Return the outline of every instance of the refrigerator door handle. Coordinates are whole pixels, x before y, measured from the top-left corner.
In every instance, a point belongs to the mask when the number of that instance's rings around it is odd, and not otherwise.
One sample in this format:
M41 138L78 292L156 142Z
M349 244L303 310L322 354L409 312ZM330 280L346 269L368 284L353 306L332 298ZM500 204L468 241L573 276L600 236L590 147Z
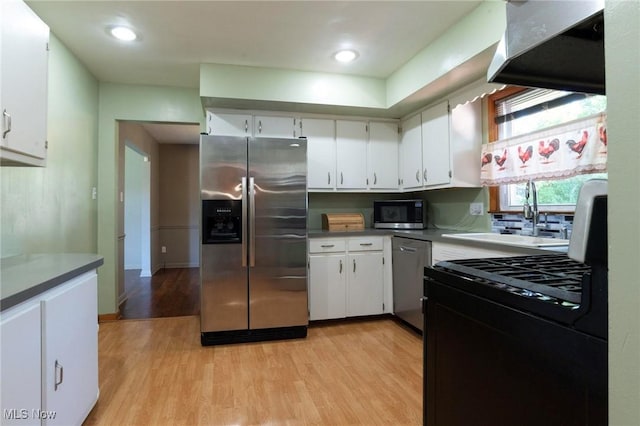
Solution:
M255 267L255 191L254 178L250 176L249 181L249 246L249 267Z
M242 255L242 267L247 267L247 255L246 257L247 249L247 234L246 230L247 222L247 200L248 202L247 193L247 184L246 177L242 177L241 181L242 201L242 228L241 233Z

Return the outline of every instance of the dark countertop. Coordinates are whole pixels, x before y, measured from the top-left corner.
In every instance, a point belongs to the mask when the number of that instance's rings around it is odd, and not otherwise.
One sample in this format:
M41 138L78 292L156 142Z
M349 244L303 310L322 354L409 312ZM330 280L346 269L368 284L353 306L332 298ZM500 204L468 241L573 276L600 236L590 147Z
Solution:
M0 312L5 310L38 295L78 276L102 265L104 261L102 256L96 254L74 253L62 253L60 254L39 254L21 255L0 259Z
M514 255L539 254L548 254L551 252L567 253L567 247L556 247L534 248L517 247L500 243L487 241L480 242L468 240L462 241L458 239L454 239L442 237L442 234L459 233L467 233L464 231L441 229L405 230L396 230L368 228L360 231L339 231L311 230L307 233L309 238L345 237L364 236L390 236L408 238L420 240L445 243L475 247L480 247L490 249L498 249L506 251L513 251Z

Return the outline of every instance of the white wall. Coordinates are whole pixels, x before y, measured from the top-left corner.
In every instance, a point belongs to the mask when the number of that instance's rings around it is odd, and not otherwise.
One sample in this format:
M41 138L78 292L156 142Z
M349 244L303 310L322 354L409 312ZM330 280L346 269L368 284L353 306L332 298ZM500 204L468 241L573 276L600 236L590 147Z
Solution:
M124 206L125 236L125 258L124 269L142 269L142 232L143 227L142 208L142 203L143 197L149 195L142 192L143 169L144 157L126 145L125 150L125 191Z

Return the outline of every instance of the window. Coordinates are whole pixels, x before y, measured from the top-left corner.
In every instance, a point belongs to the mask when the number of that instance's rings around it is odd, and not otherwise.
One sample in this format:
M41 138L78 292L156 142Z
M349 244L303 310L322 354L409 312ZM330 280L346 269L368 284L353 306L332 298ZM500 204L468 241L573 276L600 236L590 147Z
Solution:
M530 89L510 87L489 96L490 141L513 137L545 129L545 128L596 114L606 110L606 96L591 95L542 89ZM553 211L562 212L574 210L580 186L586 180L597 177L606 177L606 172L596 174L580 175L565 179L549 181L535 181L538 194L538 204L541 211ZM492 211L522 211L526 183L499 186L490 190Z

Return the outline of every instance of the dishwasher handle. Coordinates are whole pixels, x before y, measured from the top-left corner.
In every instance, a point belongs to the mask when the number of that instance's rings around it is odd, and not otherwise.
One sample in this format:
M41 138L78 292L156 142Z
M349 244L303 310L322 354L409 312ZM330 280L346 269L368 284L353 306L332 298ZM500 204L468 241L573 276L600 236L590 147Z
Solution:
M400 251L405 252L417 253L417 249L415 248L403 246L401 246L399 247Z

